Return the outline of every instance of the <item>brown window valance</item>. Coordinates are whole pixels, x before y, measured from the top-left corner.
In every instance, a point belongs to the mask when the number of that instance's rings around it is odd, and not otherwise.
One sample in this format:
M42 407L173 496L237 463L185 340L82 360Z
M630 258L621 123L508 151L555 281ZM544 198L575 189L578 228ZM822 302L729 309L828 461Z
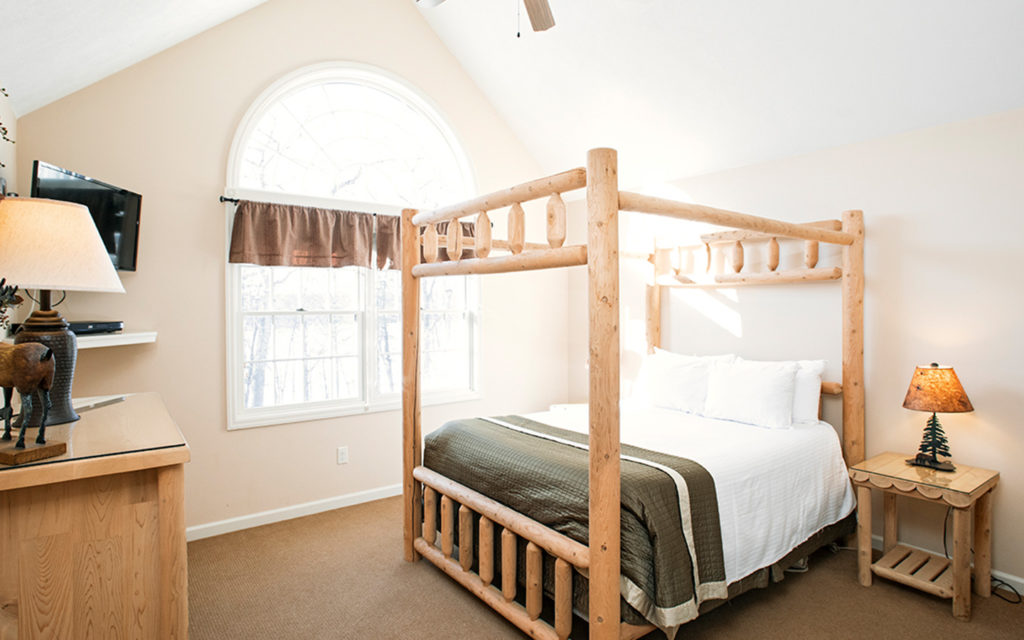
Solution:
M377 220L377 263L378 269L400 269L401 243L400 233L401 223L399 217L379 216ZM462 222L463 236L468 238L474 236L475 228L473 224ZM448 222L437 223L437 232L443 237L447 232ZM475 252L471 249L463 249L462 259L475 257ZM440 250L443 259L449 259L445 248ZM421 262L424 260L421 252Z
M400 221L399 217L340 210L240 200L236 208L229 253L229 263L245 263L266 266L332 267L357 266L370 267L374 238L376 243L378 269L399 269L401 257ZM473 224L463 223L464 236L473 236ZM472 257L472 251L464 251L462 258ZM441 223L439 232L444 233L448 225Z
M381 270L388 269L400 270L401 266L401 219L396 216L378 216L377 223L377 268Z
M370 267L374 220L372 214L356 212L241 200L236 207L228 262L247 263L265 266L340 267L351 265Z

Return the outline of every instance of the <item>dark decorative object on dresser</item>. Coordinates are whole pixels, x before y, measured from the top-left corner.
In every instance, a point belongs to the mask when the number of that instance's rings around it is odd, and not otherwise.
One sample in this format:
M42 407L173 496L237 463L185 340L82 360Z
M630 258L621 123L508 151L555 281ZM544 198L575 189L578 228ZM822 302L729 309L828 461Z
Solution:
M22 400L19 436L13 451L0 451L0 464L16 464L60 455L66 451L66 443L62 442L43 447L35 447L26 451L25 438L28 422L25 418L32 413L34 405L33 398L37 395L42 417L39 432L35 440L36 445L46 445L45 428L47 414L51 406L49 391L54 380L55 364L52 349L34 342L16 345L0 344L0 386L3 390L4 404L2 411L5 430L0 440L11 441L12 398L13 392L17 388Z

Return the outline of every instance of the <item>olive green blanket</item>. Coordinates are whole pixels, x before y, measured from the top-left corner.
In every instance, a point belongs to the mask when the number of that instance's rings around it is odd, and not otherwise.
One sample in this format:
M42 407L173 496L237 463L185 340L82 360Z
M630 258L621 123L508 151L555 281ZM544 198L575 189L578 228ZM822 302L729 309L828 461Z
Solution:
M644 449L622 445L621 592L624 600L647 620L673 636L676 627L696 617L702 601L727 597L717 500L712 476L696 462ZM425 442L424 465L586 545L588 537L588 436L538 423L519 416L505 416L498 418L478 418L453 421L427 436ZM586 615L586 598L576 598L575 607ZM585 585L573 591L585 594Z

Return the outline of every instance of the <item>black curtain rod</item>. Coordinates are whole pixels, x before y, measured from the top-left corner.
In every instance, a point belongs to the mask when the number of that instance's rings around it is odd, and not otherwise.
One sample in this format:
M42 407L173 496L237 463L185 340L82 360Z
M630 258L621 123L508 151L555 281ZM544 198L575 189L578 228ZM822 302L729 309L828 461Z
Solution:
M222 195L218 198L221 203L230 202L234 204L238 204L241 199L229 197ZM370 214L367 212L363 212L376 217L379 214L375 213ZM493 227L493 222L492 225Z

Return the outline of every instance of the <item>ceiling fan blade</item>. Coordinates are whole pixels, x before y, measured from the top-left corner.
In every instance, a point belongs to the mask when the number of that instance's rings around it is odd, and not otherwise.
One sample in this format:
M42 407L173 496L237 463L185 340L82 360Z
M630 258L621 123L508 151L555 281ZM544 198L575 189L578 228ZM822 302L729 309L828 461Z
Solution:
M544 31L554 26L555 22L549 5L548 0L523 0L534 31Z

